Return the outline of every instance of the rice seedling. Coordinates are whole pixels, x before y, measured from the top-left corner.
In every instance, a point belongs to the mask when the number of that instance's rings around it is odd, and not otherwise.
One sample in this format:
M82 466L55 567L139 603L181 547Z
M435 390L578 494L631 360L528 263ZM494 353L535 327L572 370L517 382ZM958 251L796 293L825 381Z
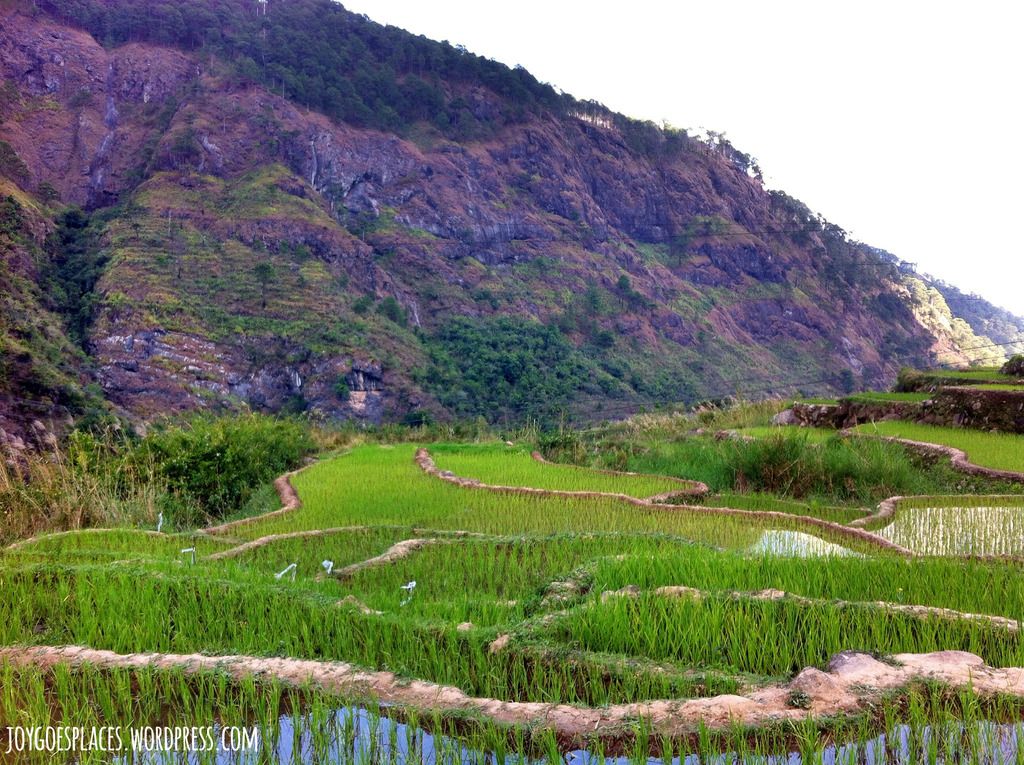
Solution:
M813 598L862 602L883 601L941 607L967 612L997 615L1019 620L1024 619L1024 579L1018 566L995 562L941 558L833 557L825 559L747 555L737 552L721 552L694 547L681 552L664 551L652 557L602 558L592 566L592 590L601 592L633 585L645 590L666 586L684 585L703 590L754 591L770 588Z
M652 475L612 475L573 466L539 462L532 458L529 449L511 447L501 443L486 446L441 444L431 447L431 453L439 469L452 471L456 476L475 479L488 484L529 487L565 491L589 491L624 494L639 498L680 491L690 487L685 483Z
M5 592L14 596L0 604L0 644L81 644L122 653L150 652L279 655L328 661L338 660L458 687L473 695L525 701L557 701L595 705L638 699L683 696L717 690L683 673L641 672L625 665L615 668L601 662L567 662L532 651L488 651L494 630L457 631L453 625L438 626L415 621L396 607L392 614L368 614L344 606L326 595L303 591L298 583L217 580L166 570L157 575L141 570L76 567L57 573L50 568L28 567L4 573Z
M826 604L807 605L786 600L771 601L727 596L708 596L698 599L641 593L638 597L623 597L593 601L552 622L547 630L552 639L589 650L678 661L693 666L769 676L786 676L807 666L823 667L834 654L846 649L884 653L917 653L941 650L962 650L976 653L995 666L1020 666L1024 659L1024 643L1018 635L981 622L935 618L924 619L873 608L843 608Z
M990 498L987 506L964 506L954 498L947 504L922 507L916 507L911 503L901 503L894 520L876 533L924 555L1024 556L1024 502L1019 498L1007 498L1006 504L994 504Z
M0 712L29 710L21 718L26 727L65 724L116 729L120 751L83 755L81 762L112 762L275 763L334 762L348 764L426 765L545 764L564 762L621 765L679 762L748 762L835 763L874 762L1020 762L1020 726L1005 720L1020 709L1000 701L984 702L967 694L951 694L936 687L925 687L881 700L876 714L828 729L813 721L750 732L738 726L720 733L702 727L688 737L655 739L641 721L614 740L581 741L568 752L549 731L537 730L528 736L481 720L452 721L360 704L320 692L288 689L273 683L226 684L222 676L203 674L187 677L175 672L83 670L50 674L0 667L0 676L18 691L0 702ZM196 726L203 730L194 746L174 752L131 748L144 742L143 725L171 730ZM20 753L17 762L49 762L48 756ZM0 748L17 743L0 730Z
M330 561L332 570L365 560L383 552L395 542L415 536L413 529L406 527L381 526L345 528L318 536L291 538L284 538L246 551L239 555L210 562L215 567L236 569L243 575L250 573L275 574L294 561L299 575L310 578L323 572L325 559Z
M154 533L155 517L145 527L55 535L0 552L0 646L78 644L125 653L151 652L278 656L340 662L461 688L467 694L511 701L570 703L590 706L740 693L787 679L804 666L824 666L837 651L856 649L878 654L956 649L973 651L997 667L1024 664L1024 637L991 621L885 609L876 600L1024 620L1024 578L1015 562L964 558L964 554L1020 553L1021 500L1014 496L904 500L884 533L928 557L898 557L842 530L829 531L797 516L848 523L864 516L866 500L902 488L945 486L897 445L851 439L781 438L773 433L755 442L696 439L629 445L627 466L689 479L710 476L728 493L705 498L703 507L643 507L620 499L497 493L455 486L423 473L413 460L416 444L359 445L294 477L302 508L231 528L223 535ZM81 724L107 719L129 726L155 721L257 727L265 746L249 758L196 752L189 762L336 761L357 763L512 762L679 762L862 761L881 754L898 761L982 759L998 749L1022 760L1016 743L1022 703L927 687L896 692L859 717L789 722L762 728L695 729L676 739L656 735L644 717L573 742L542 729L505 728L490 721L378 708L373 702L208 673L192 676L176 671L29 670L0 666L0 751L6 721ZM534 461L525 448L489 444L431 446L438 467L488 483L648 497L680 486L657 475L619 476ZM671 598L652 590L670 586L700 589L700 599ZM780 518L717 514L716 506L782 513ZM770 588L805 597L764 600L749 595ZM804 710L809 702L795 695L790 708ZM683 430L682 421L650 426Z
M815 534L823 533L816 527L809 527L797 518L785 521L708 514L695 510L644 509L612 498L581 498L528 495L513 497L454 486L422 473L413 461L414 447L400 446L386 449L371 446L357 448L346 456L317 464L293 479L303 501L301 510L239 528L231 532L249 538L263 535L354 524L403 525L446 530L463 530L496 535L577 532L643 532L666 533L717 546L743 548L756 542L762 529L785 525Z
M5 558L23 560L29 557L67 562L82 562L107 560L140 559L167 559L176 558L181 547L195 546L199 555L206 555L231 547L231 541L200 534L159 535L141 529L104 529L67 533L58 533L37 538L6 550L0 550L0 560Z

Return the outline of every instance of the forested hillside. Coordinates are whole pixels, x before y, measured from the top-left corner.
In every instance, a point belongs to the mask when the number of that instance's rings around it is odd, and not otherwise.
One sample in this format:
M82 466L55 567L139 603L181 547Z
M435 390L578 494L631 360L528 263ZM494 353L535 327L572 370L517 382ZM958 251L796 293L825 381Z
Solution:
M948 318L899 266L785 194L765 189L755 160L716 135L703 140L577 101L520 70L356 16L330 0L191 0L176 3L136 0L6 1L0 5L0 168L7 195L34 224L18 224L3 265L33 299L5 306L6 320L27 316L50 333L9 330L33 368L65 370L33 388L8 373L4 385L16 395L79 416L105 397L113 410L139 420L191 409L250 408L365 421L482 416L497 422L607 419L661 403L890 384L900 366L993 360L1014 319L977 300L968 307L947 290Z

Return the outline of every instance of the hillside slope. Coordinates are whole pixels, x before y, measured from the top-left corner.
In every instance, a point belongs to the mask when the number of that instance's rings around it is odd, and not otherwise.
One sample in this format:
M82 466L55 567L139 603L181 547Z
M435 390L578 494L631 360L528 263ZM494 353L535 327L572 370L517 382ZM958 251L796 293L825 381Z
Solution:
M18 172L0 169L17 193L55 214L66 204L87 210L97 278L74 315L90 358L76 361L114 404L142 421L168 411L241 406L377 421L424 413L503 420L616 417L659 402L889 384L902 364L972 361L967 349L992 343L976 333L981 320L953 328L925 320L919 296L899 269L786 195L765 190L750 159L724 141L703 142L560 96L525 73L369 21L325 0L262 4L239 0L199 0L175 5L127 0L22 3L0 4L0 150Z

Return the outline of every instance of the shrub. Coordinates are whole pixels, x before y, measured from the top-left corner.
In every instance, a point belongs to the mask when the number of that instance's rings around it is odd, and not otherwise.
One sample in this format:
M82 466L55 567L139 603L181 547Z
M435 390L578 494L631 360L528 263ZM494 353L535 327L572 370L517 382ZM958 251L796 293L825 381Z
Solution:
M1024 377L1024 355L1020 354L1014 354L1003 366L1001 370L1002 374L1011 376Z
M333 387L335 395L342 401L348 401L351 393L351 390L348 382L346 376L343 375L338 378Z
M388 296L382 300L377 309L378 313L393 322L404 327L407 321L406 313L396 299L392 296Z
M368 295L364 295L360 297L352 304L352 311L358 315L366 315L372 307L374 303L373 297Z
M280 474L298 465L315 447L307 428L299 422L258 415L219 418L199 417L184 425L167 425L155 428L134 448L136 459L153 462L157 474L166 484L168 492L178 500L176 511L180 514L191 515L190 508L208 517L217 518L238 510L249 500L253 492ZM189 525L200 519L190 517L176 517L177 525Z

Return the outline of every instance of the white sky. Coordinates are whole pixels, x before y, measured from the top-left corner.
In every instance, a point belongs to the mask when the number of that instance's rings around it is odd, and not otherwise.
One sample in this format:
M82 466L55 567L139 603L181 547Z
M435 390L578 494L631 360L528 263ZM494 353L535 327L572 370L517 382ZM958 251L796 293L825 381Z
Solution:
M580 98L597 100L628 115L687 128L722 130L736 147L758 158L770 187L783 189L863 241L888 250L926 271L1024 316L1024 231L1017 231L1024 212L1024 156L1018 143L1024 138L1024 4L1009 0L965 3L860 0L841 4L827 0L707 0L703 2L528 0L502 4L459 0L346 0L349 9L431 38L449 41L510 65L522 64L538 78Z

